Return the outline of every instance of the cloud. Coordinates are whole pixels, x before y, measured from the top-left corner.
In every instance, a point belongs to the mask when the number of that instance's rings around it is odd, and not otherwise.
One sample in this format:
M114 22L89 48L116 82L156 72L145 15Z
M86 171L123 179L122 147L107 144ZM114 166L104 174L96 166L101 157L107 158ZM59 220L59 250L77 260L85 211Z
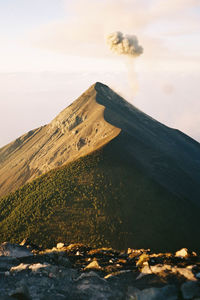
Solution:
M138 90L138 82L134 64L135 58L139 56L143 53L143 48L139 44L137 37L134 35L124 35L121 31L117 31L112 33L107 36L107 43L111 50L115 53L119 55L127 56L129 59L126 63L127 68L128 72L128 77L130 86L132 89L132 95L135 96L135 95Z
M31 34L31 43L36 47L68 55L72 55L102 58L114 58L105 44L105 38L111 32L121 31L131 35L133 31L139 38L145 50L143 58L144 61L151 60L166 60L174 57L178 60L185 60L184 55L190 55L183 49L174 51L173 43L177 44L179 41L179 31L183 36L185 32L199 32L200 22L199 15L195 12L199 4L199 0L140 0L103 0L99 1L93 0L77 0L72 2L66 1L66 19L41 26ZM171 41L171 34L177 33L176 40Z
M127 55L131 57L135 57L141 55L143 52L143 48L139 45L137 37L134 35L125 35L121 32L117 31L117 32L112 33L107 36L107 43L112 51L120 55Z

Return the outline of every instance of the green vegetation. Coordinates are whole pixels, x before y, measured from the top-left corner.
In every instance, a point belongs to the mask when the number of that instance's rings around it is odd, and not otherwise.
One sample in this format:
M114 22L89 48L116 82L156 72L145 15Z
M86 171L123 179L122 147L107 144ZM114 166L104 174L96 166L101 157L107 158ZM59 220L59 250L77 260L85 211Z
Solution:
M199 247L200 243L198 239L198 211L195 206L185 199L181 199L171 194L148 177L135 165L131 165L109 150L108 146L100 150L58 169L53 170L5 197L0 199L0 242L6 241L19 242L26 237L30 237L33 242L48 247L56 244L56 242L63 241L67 243L82 242L96 247L103 246L111 246L117 248L136 247L150 247L156 250L174 250L181 247L191 247L195 249Z

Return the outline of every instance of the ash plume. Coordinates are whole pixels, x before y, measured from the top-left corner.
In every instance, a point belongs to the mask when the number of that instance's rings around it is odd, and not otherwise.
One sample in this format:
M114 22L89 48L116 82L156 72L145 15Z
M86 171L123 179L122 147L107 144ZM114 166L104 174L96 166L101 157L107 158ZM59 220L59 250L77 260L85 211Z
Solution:
M134 96L138 89L138 84L137 75L135 71L135 58L139 56L143 53L143 47L139 45L137 37L134 35L124 35L121 31L117 31L112 33L107 36L107 43L111 50L115 53L119 55L123 55L127 57L125 61L127 67L129 84L132 90Z
M115 31L117 32L112 33L107 36L107 43L112 51L120 55L127 55L133 57L139 56L140 55L143 53L143 50L142 46L139 45L137 37L134 35L125 35L121 32L119 31Z

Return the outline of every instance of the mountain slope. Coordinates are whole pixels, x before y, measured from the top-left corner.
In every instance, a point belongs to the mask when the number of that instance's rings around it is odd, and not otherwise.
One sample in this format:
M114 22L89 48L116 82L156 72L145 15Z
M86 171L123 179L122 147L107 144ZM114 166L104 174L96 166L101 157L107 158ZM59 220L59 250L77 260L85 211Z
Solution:
M97 91L94 84L71 105L65 109L49 124L29 132L8 145L0 149L0 195L6 194L14 190L27 182L40 175L45 173L50 170L67 162L72 161L95 150L115 137L121 130L106 122L104 118L104 111L105 107L97 103L96 98Z
M144 170L145 174L151 178L171 192L180 197L189 199L198 205L200 204L200 190L199 186L200 178L200 144L181 132L167 127L148 116L127 102L108 87L100 83L97 83L92 86L71 105L60 113L50 124L30 132L0 150L0 195L4 195L9 192L14 190L25 183L54 168L75 160L80 157L89 154L112 141L113 152L119 152L122 157L130 163L134 162L140 168Z
M200 246L200 242L198 238L200 231L198 222L200 206L200 144L179 131L167 127L148 116L127 102L108 87L100 83L96 83L91 87L71 105L58 115L50 124L32 131L6 146L0 149L0 182L1 196L27 183L27 184L9 195L0 198L0 242L6 240L18 242L26 236L30 236L32 240L45 246L51 245L58 241L89 243L93 246L112 246L116 248L135 247L150 247L156 250L174 250L181 247L190 247L197 250ZM46 174L34 179L49 170Z
M146 171L144 172L174 193L183 197L186 197L200 204L200 144L194 140L177 130L172 129L158 122L142 112L135 107L126 102L110 89L108 87L96 84L97 94L97 102L102 105L105 105L104 117L107 122L121 129L120 133L114 140L114 144L113 152L117 148L120 153L129 161L134 161Z
M25 237L30 237L33 242L46 246L51 246L60 241L68 243L80 242L95 246L110 246L121 249L129 247L138 248L150 248L159 251L173 251L184 246L198 251L200 243L198 237L200 232L199 225L199 208L192 202L187 199L180 198L171 193L148 176L135 163L126 161L118 151L114 152L112 142L102 148L63 167L53 170L30 183L10 195L0 199L0 209L1 213L0 224L0 242L7 240L14 242L19 242Z

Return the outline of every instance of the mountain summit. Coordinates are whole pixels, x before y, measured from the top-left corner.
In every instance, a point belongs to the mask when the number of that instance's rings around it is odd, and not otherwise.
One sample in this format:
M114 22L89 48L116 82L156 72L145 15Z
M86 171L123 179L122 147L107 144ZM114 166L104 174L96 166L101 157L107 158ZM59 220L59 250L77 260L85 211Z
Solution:
M134 161L139 166L151 177L169 189L174 193L198 202L200 198L200 192L198 183L200 182L200 144L179 131L167 127L148 116L130 104L104 84L98 82L93 85L75 101L68 107L61 112L50 124L28 132L11 143L0 149L0 196L8 193L50 170L75 160L92 152L112 141L113 151L117 151L130 163Z
M0 195L6 194L12 191L42 174L48 171L87 154L101 147L119 134L120 129L105 121L104 114L105 106L101 105L97 102L97 96L103 92L102 97L104 93L102 89L106 87L99 83L93 85L73 103L65 109L49 124L28 132L11 143L0 149ZM105 103L110 100L108 94L105 99ZM110 93L111 91L108 87Z
M156 250L175 250L182 247L190 247L198 250L200 243L197 237L200 233L198 221L200 205L200 144L180 131L170 128L156 121L130 104L107 86L101 83L96 83L65 109L49 124L29 132L8 145L0 149L0 193L5 196L0 199L0 226L1 230L0 241L7 240L18 242L25 236L31 236L34 242L48 246L63 240L67 243L80 242L96 246L111 246L116 248L133 247L150 247Z

